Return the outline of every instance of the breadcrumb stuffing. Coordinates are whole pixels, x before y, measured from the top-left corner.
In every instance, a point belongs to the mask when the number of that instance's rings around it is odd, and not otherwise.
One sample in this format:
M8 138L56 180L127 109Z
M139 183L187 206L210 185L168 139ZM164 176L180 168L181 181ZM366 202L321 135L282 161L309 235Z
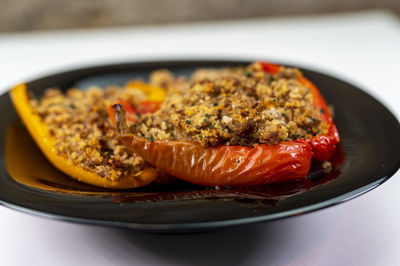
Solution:
M184 140L197 142L204 146L227 145L239 145L254 146L260 144L274 145L284 140L293 140L328 134L330 126L321 119L320 111L313 104L313 99L310 89L302 85L297 78L302 74L298 69L282 67L279 73L271 74L264 72L260 64L254 63L245 67L214 69L200 69L194 72L190 78L176 77L167 70L156 70L150 76L150 84L167 90L167 95L159 110L153 113L141 114L133 114L135 121L128 124L132 132L151 141L158 140ZM47 89L41 99L32 99L31 104L47 126L50 133L56 140L55 148L58 154L78 165L107 179L116 180L121 177L135 175L145 168L145 163L143 159L127 149L117 138L116 132L108 117L107 108L110 104L122 99L135 106L146 99L146 95L141 91L126 87L111 86L104 89L94 87L84 90L72 88L63 93L58 89Z
M214 69L202 69L195 71L190 79L186 80L181 78L173 79L168 74L167 96L160 109L156 113L144 115L138 123L132 126L132 131L141 136L151 140L185 140L197 142L204 146L227 145L242 145L253 146L259 144L274 145L284 140L295 140L299 138L311 138L318 134L327 134L330 126L321 119L320 111L313 104L313 97L310 90L297 80L301 73L298 69L283 67L279 73L273 75L263 71L262 67L258 62L245 67Z
M132 89L126 89L114 86L103 89L96 87L92 87L85 91L74 88L69 89L65 94L55 88L46 90L44 94L40 100L32 99L31 104L42 119L49 131L56 141L55 148L58 154L70 160L75 164L80 166L87 170L95 173L102 177L112 180L117 180L123 176L131 176L136 174L143 170L145 163L143 159L129 150L118 140L113 126L108 117L107 110L107 106L119 99L124 99L134 104L136 104L147 97L140 91Z

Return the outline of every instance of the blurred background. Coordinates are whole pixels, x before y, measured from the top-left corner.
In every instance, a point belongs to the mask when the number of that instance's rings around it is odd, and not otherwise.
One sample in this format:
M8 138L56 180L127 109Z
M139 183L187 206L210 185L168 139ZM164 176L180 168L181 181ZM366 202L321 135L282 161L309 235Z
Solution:
M118 26L127 26L149 24L176 23L202 21L210 21L230 19L259 18L282 16L303 15L372 10L372 9L389 10L400 15L400 0L323 0L278 0L274 1L258 0L243 1L239 0L166 0L162 1L156 0L77 0L73 1L67 0L0 0L0 32L48 30L86 28Z

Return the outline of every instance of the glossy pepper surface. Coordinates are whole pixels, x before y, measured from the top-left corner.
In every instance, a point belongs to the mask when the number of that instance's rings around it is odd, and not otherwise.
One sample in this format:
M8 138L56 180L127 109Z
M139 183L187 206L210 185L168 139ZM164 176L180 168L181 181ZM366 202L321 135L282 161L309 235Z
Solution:
M157 175L157 170L152 167L147 167L142 171L133 176L128 176L122 177L115 181L100 177L100 176L92 172L86 170L81 167L76 165L70 160L59 155L54 146L56 141L50 134L48 129L39 116L33 109L29 102L28 89L24 83L16 86L11 90L10 95L16 109L29 132L43 153L54 166L66 174L80 181L97 186L111 188L131 188L145 186L154 180Z
M148 162L167 173L185 181L196 184L208 186L222 186L226 185L237 186L249 186L283 182L306 178L310 168L311 162L313 157L321 161L328 160L334 152L339 141L339 135L325 102L318 90L309 80L301 76L299 79L300 83L308 87L312 92L315 106L321 110L321 118L325 120L330 127L328 135L318 135L310 139L301 139L289 141L282 141L278 144L270 146L263 144L254 147L236 146L226 146L204 147L194 142L167 140L151 141L138 137L130 133L125 124L125 113L121 105L114 105L114 111L109 114L115 116L117 130L121 140L127 147L141 156ZM279 73L281 66L264 62L260 62L264 71L273 74Z
M309 145L301 140L297 141L285 141L273 146L259 145L255 147L233 146L222 146L211 148L205 148L196 143L185 141L155 141L151 142L144 139L129 134L121 136L121 140L132 150L136 151L140 155L149 163L171 175L191 183L208 186L221 186L225 185L240 186L260 185L278 182L284 182L306 176L310 168L312 151Z

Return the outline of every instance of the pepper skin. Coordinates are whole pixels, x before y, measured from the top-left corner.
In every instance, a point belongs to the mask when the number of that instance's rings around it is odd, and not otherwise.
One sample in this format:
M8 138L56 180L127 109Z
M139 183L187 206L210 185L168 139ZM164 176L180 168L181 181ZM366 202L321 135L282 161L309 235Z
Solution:
M335 125L325 102L322 96L317 88L313 83L303 76L299 78L300 83L308 87L313 95L314 105L321 111L321 117L330 127L328 135L318 135L307 141L311 146L313 150L313 157L321 161L326 161L332 156L336 149L337 144L340 142L340 139L338 131Z
M43 153L52 164L61 171L70 176L82 182L97 186L109 188L116 188L120 189L125 188L132 188L144 186L152 182L157 177L157 170L152 167L148 167L136 175L132 176L122 177L115 181L103 178L96 174L74 164L69 160L57 154L55 147L54 149L55 139L50 134L46 126L41 119L33 109L29 102L28 89L24 83L16 86L11 90L10 95L16 109L28 130Z
M156 86L150 85L146 83L138 81L133 81L126 83L124 87L135 89L142 91L147 97L147 100L151 102L162 102L165 98L166 94L166 90Z
M266 72L272 74L276 74L280 72L281 68L281 66L274 64L266 62L259 62L259 65L260 63L262 67L264 72Z
M305 140L291 141L283 141L273 146L259 145L255 147L233 146L222 146L206 148L196 143L188 141L149 141L129 133L125 123L125 112L121 105L114 105L117 131L120 139L130 150L134 151L150 164L173 176L191 183L207 186L222 186L226 185L237 186L249 186L283 182L305 178L310 168L312 156L312 149Z

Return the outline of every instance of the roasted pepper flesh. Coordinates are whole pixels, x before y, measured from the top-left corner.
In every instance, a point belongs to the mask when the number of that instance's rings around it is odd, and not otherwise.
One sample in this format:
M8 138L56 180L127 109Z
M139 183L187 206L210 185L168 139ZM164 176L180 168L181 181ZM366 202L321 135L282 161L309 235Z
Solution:
M122 135L120 139L126 144L128 148L134 150L148 162L171 175L191 183L208 186L221 186L225 185L242 186L264 185L269 183L284 182L298 179L307 175L310 168L312 152L310 147L304 141L284 141L275 146L259 145L253 148L241 146L220 146L213 148L205 148L196 143L185 141L158 141L150 142L132 135Z
M162 102L165 98L166 94L165 90L156 86L153 86L143 82L137 81L132 81L125 84L125 87L142 91L147 97L147 101L154 102Z
M39 147L50 162L61 171L78 180L96 186L111 188L132 188L144 186L152 182L157 177L157 170L152 167L147 167L136 175L132 176L124 176L115 181L101 177L94 173L86 170L81 167L76 165L70 160L59 155L54 147L55 143L55 139L51 136L47 127L33 109L29 102L28 89L24 83L16 86L11 90L10 95L13 101L15 107L25 125Z
M307 141L311 146L313 150L313 157L321 161L326 161L332 156L336 149L336 145L339 143L340 139L339 134L329 110L324 100L317 87L313 83L303 76L299 78L300 83L308 87L312 91L315 106L320 109L322 119L330 126L329 133L326 135L318 135Z

